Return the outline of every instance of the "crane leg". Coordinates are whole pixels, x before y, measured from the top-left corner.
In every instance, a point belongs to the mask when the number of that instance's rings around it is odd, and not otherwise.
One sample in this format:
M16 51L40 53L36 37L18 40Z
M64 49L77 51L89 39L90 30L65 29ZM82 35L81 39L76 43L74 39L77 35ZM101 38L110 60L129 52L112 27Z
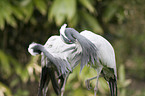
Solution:
M98 81L101 71L102 71L102 67L101 67L97 69L97 77L96 84L94 90L94 96L96 96L98 89Z
M63 96L65 89L66 82L68 77L70 73L68 72L65 77L63 83L63 84L61 88L61 96Z
M97 78L97 76L90 78L86 80L85 81L86 86L89 91L91 89L90 85L90 81Z
M46 96L47 95L48 85L49 81L48 79L44 86L43 91L43 96Z
M99 76L94 76L96 77L88 78L90 79L85 80L85 84L88 90L92 89L91 88L90 85L90 81L97 78ZM103 77L102 76L100 73L99 77Z
M61 96L63 96L65 89L66 82L66 78L65 77L63 85L61 89Z

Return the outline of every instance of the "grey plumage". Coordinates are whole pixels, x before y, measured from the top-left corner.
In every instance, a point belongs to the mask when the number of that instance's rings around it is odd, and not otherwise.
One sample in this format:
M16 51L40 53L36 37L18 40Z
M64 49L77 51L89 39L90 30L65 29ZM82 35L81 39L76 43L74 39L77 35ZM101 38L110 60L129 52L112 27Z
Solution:
M79 41L77 42L82 42L80 43L82 50L81 54L75 56L78 56L73 59L80 58L81 58L81 63L80 72L81 72L85 65L89 63L87 62L89 62L94 65L94 61L97 60L97 54L96 53L97 49L95 45L90 41L83 36L80 35L75 29L71 28L66 28L65 31L65 33L68 38L69 39L73 42L77 41L75 40L76 39ZM74 39L71 38L75 38L74 37L76 38ZM79 56L80 55L82 56Z
M42 68L40 80L40 83L38 92L38 96L42 96L43 93L43 96L47 96L46 95L48 88L49 81L51 80L53 88L56 94L59 95L60 93L60 89L59 85L57 81L57 79L55 75L55 72L58 72L56 70L50 67L50 68L45 66L43 67Z
M38 92L38 96L43 96L41 95L46 96L48 88L48 85L51 80L52 84L54 90L57 95L61 94L60 93L60 89L61 89L57 81L58 79L57 73L59 72L55 69L54 63L53 65L50 61L49 63L49 59L43 54L42 53L41 60L41 64L42 68L40 78L39 88Z
M46 49L51 53L53 53L54 57L59 57L63 58L69 62L71 64L72 70L76 67L74 66L77 66L80 60L79 59L79 58L74 59L78 50L75 50L76 46L75 48L74 44L69 45L64 43L61 39L60 36L51 36L47 41L44 46L45 46ZM63 77L66 77L64 78L60 77L62 83L61 84L61 96L63 96L63 94L65 89L65 85L68 77L71 72L69 73L68 73L64 76ZM77 57L80 56L81 56L79 53Z
M71 71L71 65L70 67L69 62L64 59L54 57L54 56L47 51L43 45L35 43L33 43L29 45L28 51L33 55L40 54L42 51L41 63L42 69L41 73L40 82L38 93L38 96L41 96L43 93L43 96L47 96L46 95L48 88L49 81L51 80L52 84L53 87L56 94L59 95L60 95L61 92L60 92L62 84L61 86L59 86L58 81L59 77L63 85L64 82L64 78L66 74L67 73Z
M110 87L111 92L111 96L117 96L117 79L116 64L114 50L110 43L104 38L103 37L86 30L80 33L75 30L76 29L70 28L66 28L67 25L65 24L61 27L60 32L60 36L62 36L63 41L66 43L65 39L66 40L67 38L67 42L70 41L70 44L75 44L75 47L73 52L75 53L75 57L71 60L78 59L75 61L81 61L81 71L85 65L89 63L89 65L97 71L97 76L94 77L87 80L86 81L87 86L89 89L89 81L94 79L96 78L97 80L96 85L94 89L94 94L96 95L98 88L97 89L98 84L98 80L101 73L102 73L105 79L108 83ZM67 44L69 44L68 42Z
M56 58L47 51L43 45L35 43L32 43L29 47L29 49L33 50L33 52L39 54L37 53L43 52L43 54L49 59L49 63L50 61L53 65L54 64L58 71L60 75L65 74L67 74L65 73L69 71L67 70L71 71L71 67L68 61L60 58Z

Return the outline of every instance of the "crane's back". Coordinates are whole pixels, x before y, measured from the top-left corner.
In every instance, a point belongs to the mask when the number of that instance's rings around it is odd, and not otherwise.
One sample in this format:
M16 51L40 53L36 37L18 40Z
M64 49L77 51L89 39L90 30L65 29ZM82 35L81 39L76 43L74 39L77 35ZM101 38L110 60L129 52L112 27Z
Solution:
M106 39L99 35L95 34L90 31L84 30L86 31L82 31L80 34L82 35L92 42L97 48L97 56L99 60L101 60L102 63L108 67L113 68L115 72L116 75L116 66L115 55L114 50L112 46Z

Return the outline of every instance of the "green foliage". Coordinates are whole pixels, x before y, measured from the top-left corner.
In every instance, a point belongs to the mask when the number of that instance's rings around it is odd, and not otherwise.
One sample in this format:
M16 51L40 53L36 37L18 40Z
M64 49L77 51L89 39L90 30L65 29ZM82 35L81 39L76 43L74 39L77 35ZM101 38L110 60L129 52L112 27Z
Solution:
M46 6L47 3L45 1L41 0L34 0L34 4L35 4L37 9L42 13L40 14L46 15L47 11L47 4Z
M1 73L6 74L2 76L5 76L2 78L7 78L11 76L11 75L15 73L19 76L20 76L22 81L26 81L26 78L28 78L28 74L27 70L22 68L21 64L16 61L18 60L16 60L12 57L11 56L6 54L1 50L0 51L0 58L1 64L0 62L1 67L0 70L1 68ZM12 69L13 68L15 69Z
M55 21L56 25L60 26L64 23L66 22L70 25L68 26L75 26L79 23L78 20L82 21L84 22L81 22L82 27L85 27L90 26L90 29L95 32L98 33L102 33L103 31L98 21L95 17L96 16L90 15L90 11L92 14L96 13L95 8L90 0L54 0L54 2L53 3L49 1L48 0L48 4L45 0L30 0L14 1L10 2L9 0L5 0L7 1L0 1L0 3L2 2L2 5L1 3L0 7L2 7L0 11L1 12L0 17L0 29L3 30L5 26L5 22L15 28L17 27L17 24L18 20L22 21L26 23L30 20L33 23L38 21L34 18L33 14L35 10L35 7L41 14L45 16L48 15L48 22L52 22ZM85 9L79 9L77 5L80 4L86 9L89 10L89 12L84 10ZM48 6L49 3L52 3L51 6ZM7 4L8 7L3 7ZM79 10L79 11L77 10L78 8ZM79 13L82 12L81 14Z
M125 77L125 70L124 65L120 65L118 73L119 73L118 88L119 86L120 92L120 96L126 96L126 88L131 82L131 80L129 79L126 80Z
M18 61L14 59L14 58L9 55L5 54L1 49L0 51L0 67L1 65L0 70L1 78L7 79L11 78L12 75L15 74L19 76L19 78L17 77L18 78L13 78L10 83L10 87L12 88L18 85L21 81L25 83L28 82L29 77L30 79L30 80L34 81L36 79L34 75L37 74L37 75L40 74L40 67L36 62L39 58L39 56L37 56L31 59L33 60L29 62L31 63L28 63L26 67L23 67L22 64L18 63ZM8 86L3 84L3 83L0 82L0 96L5 96L4 94L6 94L6 96L11 96L12 96L12 94L11 90ZM29 92L26 90L25 92L23 89L23 91L20 89L18 89L16 94L14 96L28 96ZM5 75L2 75L3 74Z
M91 1L89 0L79 0L81 4L85 7L92 13L96 12L95 11L95 9Z
M6 22L11 25L11 26L16 27L16 22L13 16L12 15L12 10L11 9L12 7L8 0L1 0L0 3L0 10L1 16L0 14L1 19L0 22L1 20L0 27L2 29L4 29L4 26L5 22ZM7 6L7 7L4 6L8 5Z
M4 76L4 78L8 78L6 77L10 76L11 73L10 66L9 62L8 57L1 49L0 52L0 60L1 64L0 62L1 66L1 72L2 72L7 75Z
M13 96L29 96L29 92L25 90L22 90L18 89L17 93Z
M8 96L12 96L11 90L6 86L2 83L0 81L0 96L6 96L4 95Z
M95 18L91 15L88 13L84 11L80 11L81 17L83 18L82 23L84 23L84 26L87 26L91 29L96 33L103 33L103 30L100 25L96 18Z
M80 94L83 94L83 96L93 96L94 94L94 88L96 84L96 79L95 79L90 82L91 84L92 89L91 90L87 90L85 83L85 79L86 80L97 75L96 69L95 71L94 69L87 66L85 66L81 73L79 73L80 71L80 67L78 67L80 66L76 67L70 75L67 82L66 87L66 93L65 91L66 96L72 96ZM100 77L99 82L99 92L97 93L102 94L107 94L109 92L109 88L107 82L104 80L105 79Z
M55 0L51 7L51 9L49 13L49 20L53 21L52 20L54 17L56 24L60 26L61 25L63 24L66 18L69 20L71 20L76 13L76 0Z

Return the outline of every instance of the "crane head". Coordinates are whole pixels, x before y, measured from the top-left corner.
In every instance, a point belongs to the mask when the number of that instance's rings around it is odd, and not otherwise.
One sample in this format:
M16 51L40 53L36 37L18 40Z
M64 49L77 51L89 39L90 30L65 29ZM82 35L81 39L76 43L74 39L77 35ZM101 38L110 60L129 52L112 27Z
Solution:
M41 51L39 49L39 44L33 42L33 43L30 44L28 50L29 53L34 56L41 53Z
M74 37L73 38L72 34L70 34L73 28L66 28L67 24L66 24L62 25L62 27L60 29L60 36L64 43L65 42L67 44L72 44L76 41Z

